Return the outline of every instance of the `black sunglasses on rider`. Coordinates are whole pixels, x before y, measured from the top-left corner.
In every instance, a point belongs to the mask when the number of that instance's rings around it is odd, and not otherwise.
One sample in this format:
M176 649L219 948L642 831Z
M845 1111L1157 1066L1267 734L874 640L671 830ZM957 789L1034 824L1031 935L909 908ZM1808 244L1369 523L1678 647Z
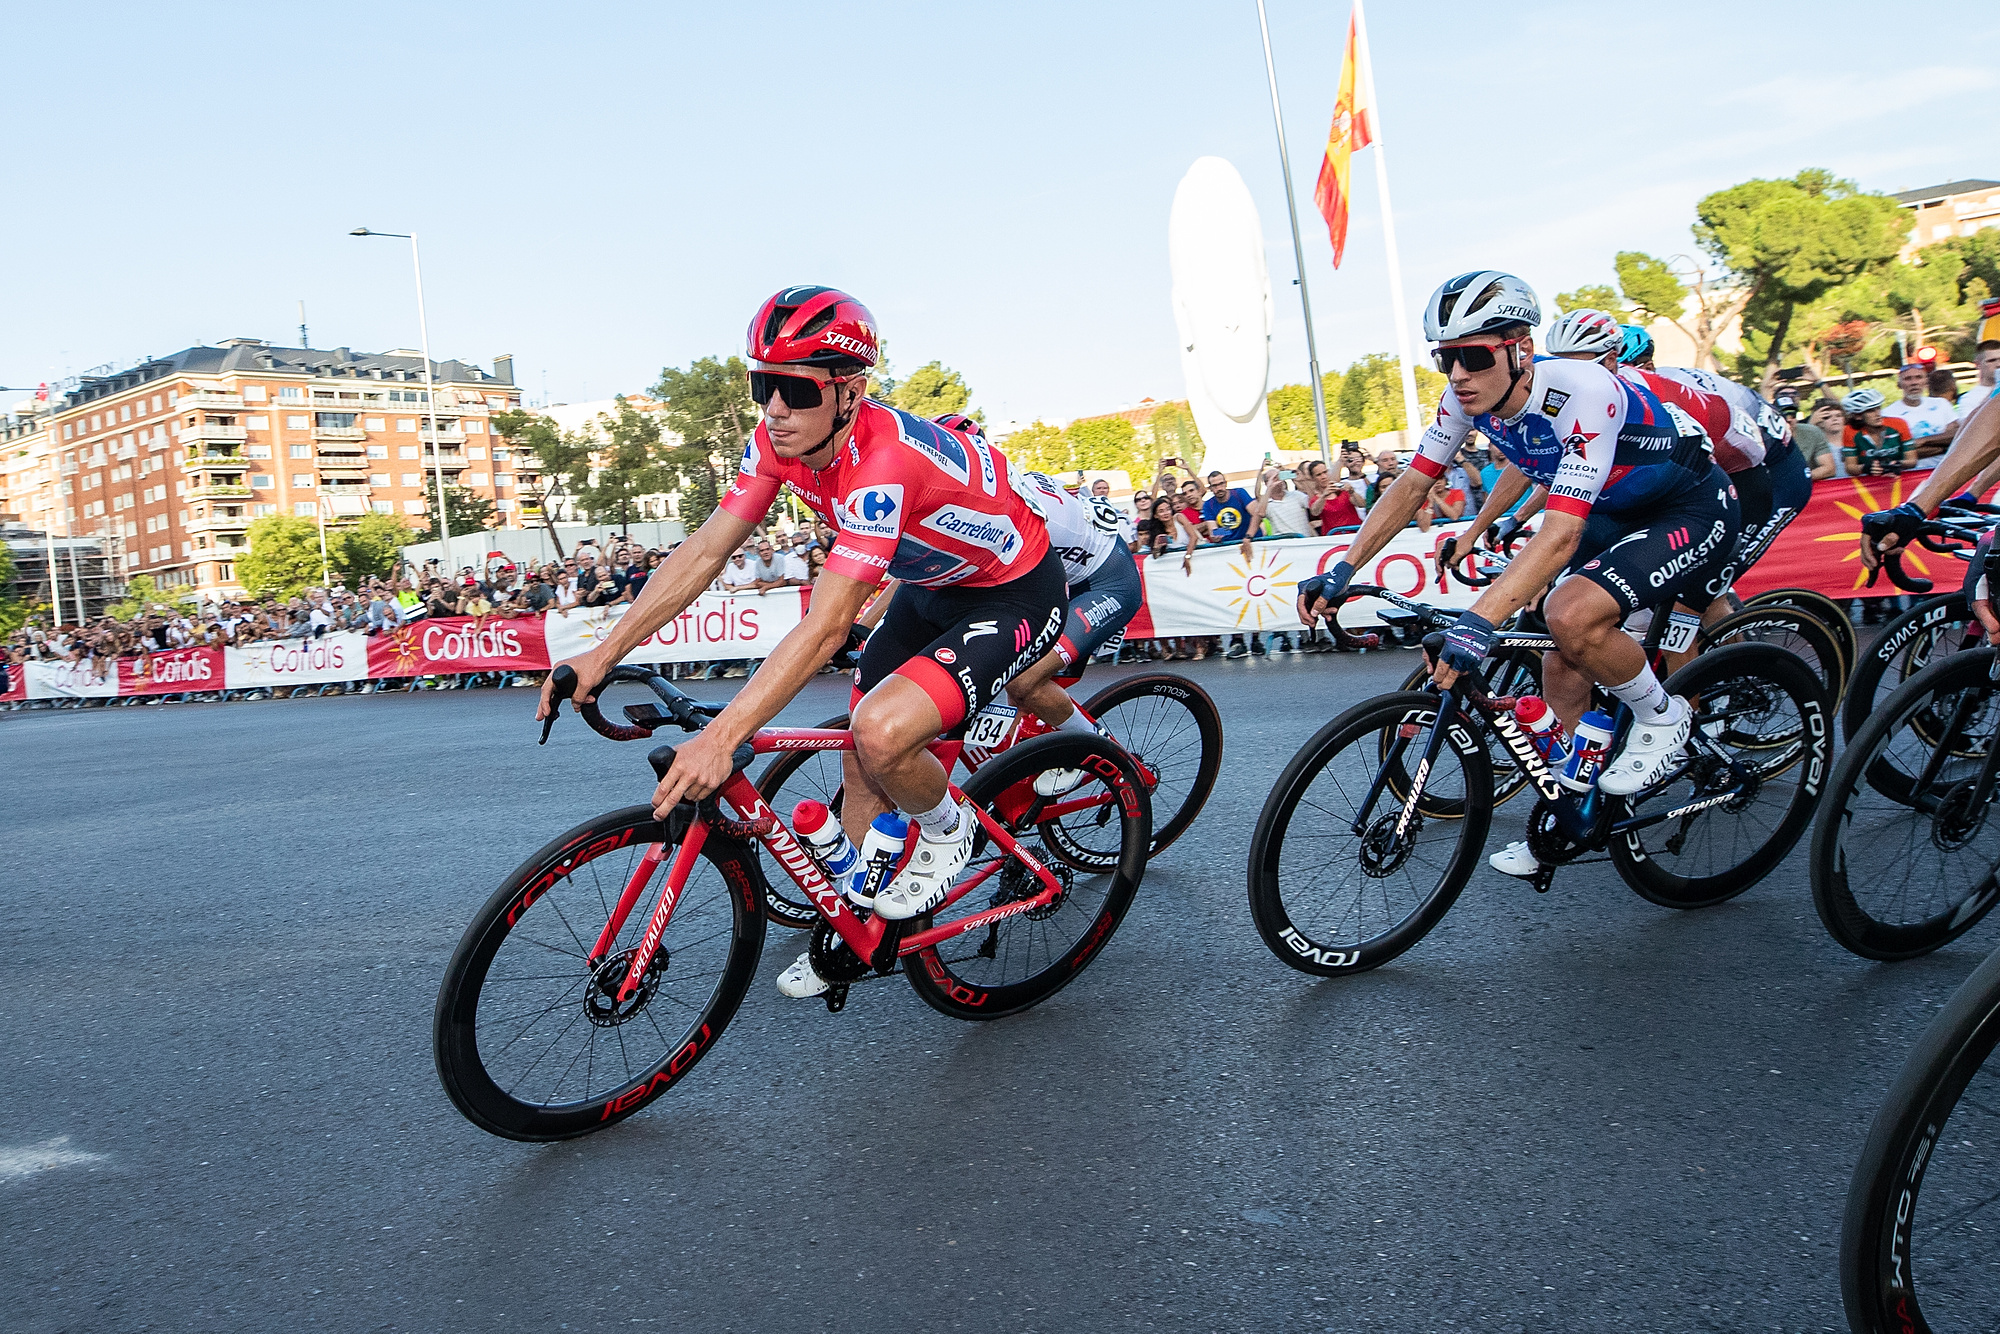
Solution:
M1438 347L1433 351L1434 360L1440 372L1449 374L1455 364L1461 364L1470 372L1481 372L1492 369L1497 363L1497 348L1513 346L1521 340L1515 339L1492 345L1478 344L1467 344Z
M837 380L820 381L809 377L769 372L753 371L749 373L751 397L760 407L768 404L773 394L777 394L789 409L800 410L818 407L823 401L823 391L826 386L841 382Z

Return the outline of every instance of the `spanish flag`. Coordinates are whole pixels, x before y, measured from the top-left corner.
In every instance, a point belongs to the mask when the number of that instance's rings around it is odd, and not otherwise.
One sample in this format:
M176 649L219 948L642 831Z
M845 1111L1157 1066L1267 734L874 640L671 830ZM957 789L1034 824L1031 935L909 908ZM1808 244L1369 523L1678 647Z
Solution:
M1329 227L1334 266L1338 269L1343 257L1348 224L1350 156L1372 143L1369 114L1358 86L1358 48L1356 23L1352 12L1333 119L1315 190L1314 201Z

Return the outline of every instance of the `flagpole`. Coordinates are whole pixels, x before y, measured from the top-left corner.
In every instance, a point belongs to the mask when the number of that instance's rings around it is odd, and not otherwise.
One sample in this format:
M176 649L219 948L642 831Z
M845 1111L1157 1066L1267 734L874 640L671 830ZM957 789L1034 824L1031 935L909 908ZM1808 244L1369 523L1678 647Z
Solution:
M1288 211L1295 254L1296 282L1300 289L1309 359L1311 396L1314 408L1318 442L1322 460L1331 467L1331 459L1325 402L1304 267L1302 242L1297 215L1288 155L1264 1L1257 0L1258 11Z
M1395 324L1406 421L1405 447L1412 447L1423 424L1414 375L1414 363L1390 194L1379 101L1373 78L1372 55L1368 42L1363 0L1353 0L1353 13L1365 87L1379 199L1383 222L1386 262L1391 292L1392 316Z

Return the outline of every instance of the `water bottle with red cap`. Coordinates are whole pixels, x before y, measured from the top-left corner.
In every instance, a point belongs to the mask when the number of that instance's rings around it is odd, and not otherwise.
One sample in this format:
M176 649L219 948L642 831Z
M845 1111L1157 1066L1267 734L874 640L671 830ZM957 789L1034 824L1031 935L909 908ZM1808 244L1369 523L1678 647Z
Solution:
M1552 770L1560 771L1569 754L1569 740L1560 719L1543 698L1530 694L1518 697L1514 709L1515 717L1527 730L1537 753Z

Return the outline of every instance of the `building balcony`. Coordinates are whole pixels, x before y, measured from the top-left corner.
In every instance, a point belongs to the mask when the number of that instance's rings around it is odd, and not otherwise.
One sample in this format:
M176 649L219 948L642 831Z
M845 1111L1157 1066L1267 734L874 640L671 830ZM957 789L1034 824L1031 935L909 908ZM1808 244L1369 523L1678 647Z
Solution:
M184 428L176 433L176 439L185 444L208 441L241 442L247 440L247 430L241 426L205 422L195 426Z
M185 471L203 470L232 469L240 471L248 467L249 460L236 451L216 451L198 452L191 450L181 463Z
M367 432L361 427L316 427L312 431L313 439L320 441L332 441L361 442L367 440Z
M462 454L447 451L443 453L427 452L423 461L426 471L434 467L446 472L461 472L467 465L467 461Z
M354 517L367 513L369 509L368 493L366 488L329 488L323 492L329 512L335 517Z
M418 433L424 443L441 443L448 446L462 445L465 440L464 433L455 427L446 427L434 432L429 429L420 427Z
M245 485L224 482L217 480L207 484L190 487L184 499L191 501L209 500L219 498L248 498L253 494L251 488Z
M184 526L189 533L243 533L251 522L250 516L243 514L212 514L196 517Z
M323 470L350 471L367 471L373 461L361 454L334 454L320 453L315 456L318 467Z
M174 407L176 411L196 410L236 411L244 408L244 402L240 394L217 392L198 392L181 395L176 401Z

